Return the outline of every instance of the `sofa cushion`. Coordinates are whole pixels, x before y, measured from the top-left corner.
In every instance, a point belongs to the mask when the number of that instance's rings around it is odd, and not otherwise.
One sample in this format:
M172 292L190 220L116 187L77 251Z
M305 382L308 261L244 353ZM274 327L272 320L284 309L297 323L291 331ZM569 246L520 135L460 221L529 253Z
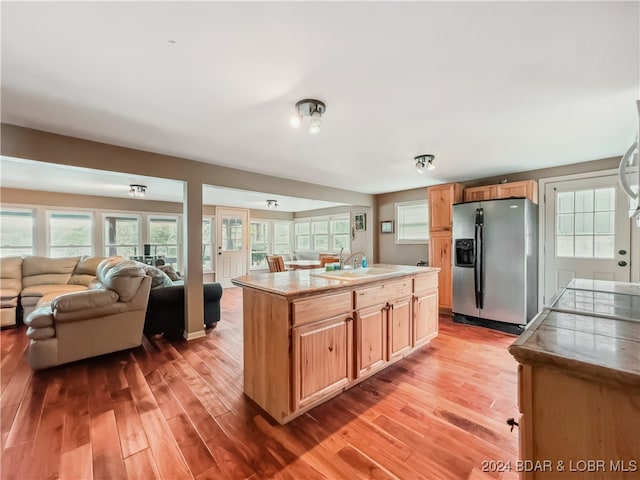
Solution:
M39 328L48 327L53 325L53 315L50 307L48 306L36 308L25 320L25 325L35 328Z
M2 298L5 299L5 295L9 295L8 291L16 291L19 293L22 288L22 268L23 258L18 256L0 258L0 287L2 290ZM5 289L8 292L5 294Z
M55 337L55 329L52 327L36 328L28 327L26 334L26 336L32 340L41 340Z
M109 259L105 259L100 264L98 268L98 280L102 283L105 288L114 290L119 294L121 302L128 302L135 296L142 281L146 276L144 269L137 262L129 260L123 260L118 263L113 262Z
M30 287L36 285L67 284L80 258L80 257L51 258L33 256L35 257L25 257L22 264L22 279L23 287Z
M87 290L87 287L82 285L56 284L48 284L46 285L36 285L24 288L22 291L21 295L23 299L30 297L34 297L39 298L47 295L56 293L61 294L74 292Z
M98 308L118 302L118 293L113 290L87 290L87 291L61 295L55 298L51 303L51 307L56 313L92 309Z
M97 268L100 263L106 257L90 256L84 256L80 258L73 272L69 281L69 284L74 284L83 285L88 287L92 281L96 276Z
M17 300L20 293L20 290L12 288L5 288L4 282L3 282L0 289L0 302L2 306L17 306Z

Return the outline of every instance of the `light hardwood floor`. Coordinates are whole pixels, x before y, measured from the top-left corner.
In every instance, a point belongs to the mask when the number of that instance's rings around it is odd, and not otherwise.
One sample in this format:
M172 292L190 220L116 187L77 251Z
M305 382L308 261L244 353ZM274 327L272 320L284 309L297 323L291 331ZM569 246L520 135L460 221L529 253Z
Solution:
M222 299L222 321L202 339L191 341L146 340L141 348L78 362L33 374L23 356L27 344L24 327L2 331L0 377L1 477L5 479L242 479L249 478L326 479L389 478L412 479L517 479L515 472L483 472L483 461L515 462L517 458L517 430L510 432L505 419L517 416L516 362L506 350L515 337L483 328L456 324L447 317L440 318L440 335L429 345L364 382L282 427L276 424L242 393L242 291L238 288L225 289Z

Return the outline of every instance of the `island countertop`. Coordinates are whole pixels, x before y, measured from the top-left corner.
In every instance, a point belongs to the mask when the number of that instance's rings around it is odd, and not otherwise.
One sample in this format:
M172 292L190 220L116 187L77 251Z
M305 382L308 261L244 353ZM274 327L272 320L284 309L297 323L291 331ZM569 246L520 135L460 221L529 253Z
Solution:
M425 267L383 264L373 264L368 267L382 268L393 270L392 273L353 280L336 280L313 276L313 272L322 272L322 269L306 270L296 270L272 273L256 273L237 277L231 280L234 285L246 288L251 288L289 297L306 295L329 291L349 290L355 285L383 282L410 275L436 273L441 269L434 267Z
M588 303L585 298L575 303L572 311L563 303L562 308L548 307L536 317L530 326L509 348L510 353L522 364L545 364L564 370L570 375L610 384L625 385L640 390L640 319L633 308L640 293L640 284L613 282L576 280L571 282L557 298L574 298L576 294L594 295ZM616 301L615 310L613 302L608 310L599 312L612 301ZM619 311L624 315L615 317ZM592 307L598 304L598 310Z

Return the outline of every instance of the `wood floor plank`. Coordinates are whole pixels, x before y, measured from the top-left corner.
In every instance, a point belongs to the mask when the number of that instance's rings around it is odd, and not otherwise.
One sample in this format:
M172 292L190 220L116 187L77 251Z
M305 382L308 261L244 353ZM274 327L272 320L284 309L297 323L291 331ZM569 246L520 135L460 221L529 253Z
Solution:
M177 443L167 423L159 409L148 410L140 414L141 421L146 433L150 447L156 466L161 477L166 479L179 478L192 478L191 474L181 454Z
M60 463L59 479L64 480L93 479L93 470L91 444L87 443L66 451L62 453Z
M62 447L63 454L68 451L76 449L85 445L90 444L90 429L89 388L88 371L86 365L78 365L78 368L70 369L66 378L67 390L67 396L65 422Z
M156 466L151 450L148 448L128 457L124 459L128 480L149 480L160 479L162 478Z
M208 470L216 464L215 460L185 414L181 414L167 421L167 422L193 476L196 476Z
M132 396L128 387L112 393L114 413L123 457L128 457L136 453L149 447L145 433L137 411L134 404Z
M126 479L127 476L120 447L117 427L113 409L91 417L90 431L92 450L93 464L93 472L94 478L115 479Z
M10 447L26 441L34 441L35 437L40 420L45 394L49 380L46 375L36 375L29 384L12 425L6 443L6 447Z

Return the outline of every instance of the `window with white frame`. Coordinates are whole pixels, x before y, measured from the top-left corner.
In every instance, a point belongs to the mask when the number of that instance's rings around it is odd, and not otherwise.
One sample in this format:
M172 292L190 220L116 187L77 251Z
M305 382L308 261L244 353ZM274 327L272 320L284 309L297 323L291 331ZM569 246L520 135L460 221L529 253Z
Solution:
M428 243L429 235L428 204L426 200L418 201L396 203L396 244L423 244Z
M311 220L305 220L297 221L296 219L295 226L295 246L296 250L312 250L311 237Z
M273 234L272 238L273 242L273 253L277 255L290 254L291 252L291 244L292 222L273 222Z
M127 258L134 256L139 255L140 237L140 215L108 213L104 215L103 227L105 254L107 256L118 255Z
M148 240L151 247L151 255L156 256L164 256L166 264L174 266L174 268L178 268L179 260L179 217L175 216L149 216L148 229Z
M301 219L295 221L295 242L296 250L313 250L321 252L328 252L337 251L344 248L344 253L350 253L350 216L348 213L337 215Z
M34 213L32 209L7 209L3 208L0 212L0 257L23 255L28 256L34 254Z
M48 212L48 256L53 258L84 255L91 255L93 252L93 213L73 212Z
M214 231L215 221L215 217L203 217L202 232L203 232L202 249L202 261L203 271L213 271L213 261L212 254L215 235Z
M251 261L250 268L266 268L267 266L266 258L269 253L269 221L252 220L250 227L251 253Z

